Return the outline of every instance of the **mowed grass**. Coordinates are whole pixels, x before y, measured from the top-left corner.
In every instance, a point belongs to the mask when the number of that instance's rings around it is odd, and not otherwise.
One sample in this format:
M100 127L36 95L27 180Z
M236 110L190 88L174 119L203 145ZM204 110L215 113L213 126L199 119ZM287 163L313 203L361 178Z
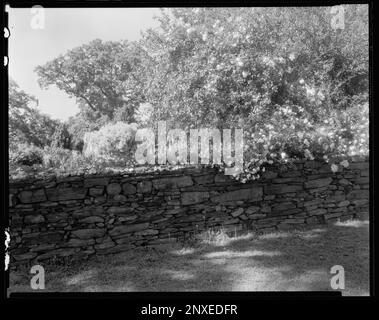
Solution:
M337 265L343 266L345 273L345 289L341 291L343 295L369 295L369 222L354 220L330 225L321 225L284 232L256 235L251 233L236 237L230 237L221 232L208 232L199 239L185 246L177 244L157 249L141 249L130 252L92 258L88 260L64 265L44 264L46 291L58 292L151 291L325 291L333 290L330 284L332 266ZM32 276L26 267L10 273L10 292L31 291L30 280Z

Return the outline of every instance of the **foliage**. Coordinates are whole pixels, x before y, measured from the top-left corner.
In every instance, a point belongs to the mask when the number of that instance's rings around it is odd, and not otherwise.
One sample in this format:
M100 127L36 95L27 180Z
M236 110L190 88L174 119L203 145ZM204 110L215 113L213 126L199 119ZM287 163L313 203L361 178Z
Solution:
M84 147L83 152L86 157L91 157L97 161L99 161L129 164L134 160L135 141L134 137L138 126L135 123L129 124L121 122L116 122L118 123L105 125L97 131L86 133L84 139Z
M42 149L34 145L25 143L21 143L23 144L18 144L16 148L10 150L9 158L9 162L12 164L17 165L28 166L32 166L36 164L42 164L43 162L43 153Z
M162 10L159 28L145 32L140 42L104 42L97 40L73 49L36 69L42 87L54 85L79 100L80 113L63 125L54 124L52 133L49 128L43 138L28 132L30 124L23 126L24 117L16 112L12 119L12 136L37 145L83 150L82 160L98 165L110 162L132 164L136 124L126 124L135 122L141 127L156 127L158 120L167 120L168 129L175 127L186 130L190 128L242 128L244 132L244 145L245 174L241 175L242 180L257 177L267 163L274 161L288 161L293 158L321 158L333 162L337 157L368 154L368 7L364 5L345 5L345 30L332 29L330 7L230 8L179 8ZM30 112L26 107L33 98L16 92L13 104ZM34 123L43 123L42 118L35 117ZM58 159L51 162L54 167L59 165ZM63 157L67 164L73 156ZM53 150L48 155L55 159ZM34 140L26 140L30 135Z
M94 122L105 117L108 121L114 120L132 119L134 110L141 99L141 92L137 89L140 85L134 74L143 59L143 50L126 41L118 42L103 42L98 39L89 43L73 49L42 66L36 68L40 84L44 88L53 85L66 92L69 96L77 98L83 117Z
M51 143L51 139L58 123L58 121L54 120L47 116L41 113L31 105L37 103L36 98L26 93L20 89L16 82L10 79L9 86L9 146L11 150L17 150L19 144L34 144L35 146L42 147Z

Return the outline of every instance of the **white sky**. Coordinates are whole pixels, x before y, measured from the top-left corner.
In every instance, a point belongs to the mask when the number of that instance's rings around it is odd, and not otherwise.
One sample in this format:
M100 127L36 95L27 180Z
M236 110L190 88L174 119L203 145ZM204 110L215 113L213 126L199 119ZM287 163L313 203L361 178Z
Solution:
M31 13L31 9L21 8L9 8L9 28L10 32L9 45L9 76L17 82L21 89L27 93L35 96L39 101L38 108L44 113L63 120L76 114L79 110L74 99L70 99L67 94L54 87L44 90L40 89L34 69L38 65L42 65L68 50L98 38L104 41L110 40L115 41L125 39L132 41L140 38L142 30L152 27L156 27L159 23L152 18L159 13L159 8L45 8L45 29L32 29L31 20L35 13Z

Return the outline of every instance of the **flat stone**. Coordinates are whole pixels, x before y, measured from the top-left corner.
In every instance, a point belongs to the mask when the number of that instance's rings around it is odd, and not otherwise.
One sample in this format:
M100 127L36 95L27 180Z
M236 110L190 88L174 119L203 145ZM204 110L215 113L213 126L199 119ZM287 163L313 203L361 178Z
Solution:
M31 260L32 259L36 257L37 255L37 253L35 252L26 252L28 253L18 254L13 255L13 258L17 261Z
M24 243L31 244L40 244L55 243L59 243L63 238L63 234L60 232L51 231L47 232L41 232L30 234L26 234L22 236L22 240Z
M260 209L260 207L256 206L252 206L248 207L245 211L246 214L250 215L255 213L259 211Z
M47 200L46 195L44 189L37 189L35 190L21 191L19 195L19 200L20 198L21 203L25 203L25 204L29 203L33 203L42 202Z
M369 162L352 162L354 163L350 163L349 167L351 168L349 169L358 170L368 170L370 166L369 167Z
M324 187L329 185L329 184L334 180L330 177L326 178L319 179L307 181L304 184L306 189L311 189Z
M85 178L84 183L84 187L87 188L95 186L103 186L108 185L109 181L109 178L99 177L95 177L93 178Z
M120 194L115 196L114 196L113 200L116 201L120 202L124 202L127 201L127 200L126 196Z
M89 190L89 194L90 196L97 197L103 195L104 191L104 187L97 187L95 188L90 188Z
M152 182L150 181L142 181L137 184L137 192L140 193L150 193L152 188Z
M196 184L201 185L212 184L214 181L214 175L212 174L208 174L210 175L206 175L193 177L193 181L194 180Z
M32 252L37 252L51 250L55 248L57 246L54 244L42 244L35 247L33 247L29 250Z
M309 215L322 215L327 213L327 210L322 208L317 209L308 211Z
M249 201L257 201L262 200L263 192L263 191L262 187L252 187L254 188L249 188L245 189L230 191L214 197L212 199L213 202L217 202L222 203L226 202L242 200Z
M344 179L340 179L338 182L339 185L344 186L352 185L352 184L349 180L342 178Z
M42 223L46 220L45 219L42 215L38 214L39 215L29 215L25 216L25 220L24 220L26 224L37 224Z
M159 190L163 190L179 188L191 186L193 185L193 182L190 176L184 176L182 177L174 177L157 179L153 180L153 185L155 189Z
M237 217L241 215L244 211L244 209L242 208L240 208L236 210L232 212L231 211L231 215L234 217Z
M123 193L128 195L131 194L135 194L136 192L136 187L132 184L128 183L124 183L122 186Z
M155 235L159 233L159 231L157 230L152 229L149 229L141 231L135 233L136 236L142 236Z
M353 200L352 203L353 205L358 206L362 206L367 205L369 204L369 200L367 199L356 199L358 200Z
M89 223L87 224L96 223L103 223L104 221L105 220L101 217L97 216L91 216L89 217L84 218L80 220L79 219L79 223Z
M85 239L96 238L104 236L105 232L105 230L103 229L79 229L81 230L77 230L71 231L71 234L76 237L80 239Z
M71 200L84 199L86 195L86 189L78 187L72 187L70 188L66 188L48 189L46 190L49 201L58 201Z
M337 204L338 207L345 207L349 205L350 203L350 201L346 200L344 201L342 201Z
M116 226L111 230L109 232L110 235L113 236L118 236L124 234L133 233L131 232L141 231L148 228L149 224L148 222L144 223L143 223L131 225L126 225Z
M137 219L139 217L136 215L125 215L127 216L122 216L117 219L121 222L132 221Z
M348 200L361 199L369 199L369 190L354 190L349 193L348 193L346 197Z
M68 247L84 247L92 245L96 242L95 241L94 239L79 239L73 238L69 240L66 245Z
M257 213L255 214L251 214L247 217L250 219L262 219L266 217L268 215L264 214Z
M182 195L181 200L183 205L187 205L199 203L203 202L209 199L209 192L183 192Z
M303 187L300 185L296 185L278 184L274 184L276 185L271 185L266 187L265 190L265 194L278 194L291 193L301 191L303 190Z
M108 185L107 184L106 191L107 189L107 194L110 195L117 195L121 192L121 188L120 184L116 183L112 183Z
M115 207L111 207L106 211L111 214L117 214L115 215L122 214L126 214L134 212L134 209L130 207L119 207L113 206Z

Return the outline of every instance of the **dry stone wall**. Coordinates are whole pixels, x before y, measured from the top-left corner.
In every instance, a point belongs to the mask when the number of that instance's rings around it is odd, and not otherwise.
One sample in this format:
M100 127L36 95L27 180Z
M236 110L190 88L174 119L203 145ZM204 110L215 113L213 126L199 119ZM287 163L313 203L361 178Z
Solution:
M189 168L172 171L109 175L103 176L76 176L17 181L9 181L9 210L11 237L11 263L16 264L59 257L84 258L91 255L101 255L125 251L140 246L154 246L170 243L210 228L222 227L228 232L238 232L242 230L279 230L302 224L314 224L358 217L369 214L369 163L367 159L361 159L356 162L351 161L348 168L340 168L338 172L332 172L329 164L316 161L297 161L292 165L273 165L265 171L260 179L246 183L239 182L219 172L214 168Z

